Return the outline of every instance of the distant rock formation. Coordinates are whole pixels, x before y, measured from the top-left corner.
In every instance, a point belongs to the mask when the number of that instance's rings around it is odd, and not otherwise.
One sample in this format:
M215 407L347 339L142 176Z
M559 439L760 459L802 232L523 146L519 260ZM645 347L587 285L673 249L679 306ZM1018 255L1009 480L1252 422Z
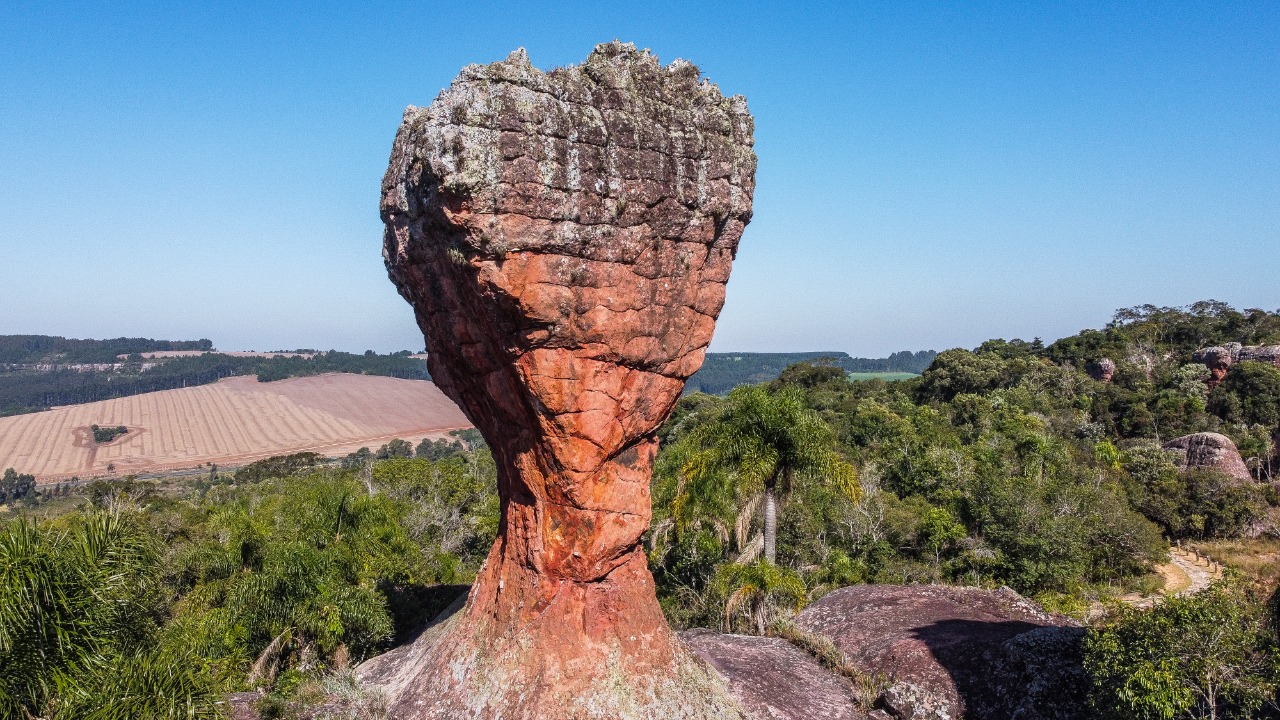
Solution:
M1238 362L1244 362L1249 361L1266 363L1280 367L1280 345L1272 345L1270 346L1250 346L1242 347L1239 352L1237 358Z
M1215 346L1201 349L1195 352L1192 357L1193 361L1204 365L1210 371L1210 375L1205 381L1210 391L1217 387L1224 380L1229 369L1235 362L1235 356L1227 347Z
M1164 444L1163 449L1179 452L1176 462L1184 470L1203 468L1215 469L1242 481L1253 481L1253 476L1234 442L1229 438L1218 433L1202 432L1179 437Z
M542 73L519 50L499 64L469 66L428 108L406 110L383 184L384 253L391 278L411 305L426 339L431 376L484 434L497 460L502 511L499 537L463 611L411 653L412 666L386 677L392 716L399 718L727 718L741 715L717 678L670 631L658 606L641 539L651 518L649 483L659 426L702 361L721 307L736 247L751 214L754 185L753 120L742 97L726 98L687 61L662 66L654 55L617 42L599 45L582 65Z
M1280 345L1260 346L1243 346L1239 343L1228 343L1222 346L1207 347L1195 352L1192 357L1193 361L1203 364L1210 370L1210 377L1206 379L1206 383L1211 391L1224 380L1229 369L1238 362L1263 362L1280 367Z
M1086 365L1086 370L1093 379L1101 382L1110 383L1116 371L1116 363L1112 360L1108 358L1103 358L1096 361L1091 362Z
M1087 680L1082 669L1080 644L1084 631L1071 620L1047 613L1007 588L995 591L964 587L863 585L838 589L812 604L799 615L796 624L807 631L828 636L843 653L869 673L881 673L893 679L876 703L900 720L1022 720L1083 720L1088 714L1085 699Z

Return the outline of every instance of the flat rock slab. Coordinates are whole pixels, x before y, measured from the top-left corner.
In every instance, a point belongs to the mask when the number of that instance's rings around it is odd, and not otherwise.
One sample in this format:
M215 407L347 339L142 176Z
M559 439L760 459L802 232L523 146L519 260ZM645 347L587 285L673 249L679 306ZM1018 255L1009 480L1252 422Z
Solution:
M828 637L854 662L870 673L884 673L891 682L878 703L894 717L905 719L1029 720L1084 717L1085 679L1080 661L1080 641L1084 631L1067 618L1051 615L1009 589L994 591L965 587L865 585L838 589L809 606L796 620L799 627Z
M783 639L718 633L707 630L689 630L680 635L685 644L728 681L732 692L747 710L760 720L864 720L869 716L858 710L856 697L848 681L823 667L811 656Z

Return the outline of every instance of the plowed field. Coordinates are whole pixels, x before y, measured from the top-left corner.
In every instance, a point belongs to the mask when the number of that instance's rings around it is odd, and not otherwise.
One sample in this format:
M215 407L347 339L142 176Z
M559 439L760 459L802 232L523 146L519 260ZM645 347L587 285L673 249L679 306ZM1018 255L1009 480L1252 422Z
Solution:
M372 449L396 437L416 443L419 439L470 426L463 413L430 382L351 374L330 374L261 384L251 377L228 378L215 384L152 393L0 419L0 470L10 467L35 475L41 483L77 476L84 478L107 474L109 464L117 475L196 467L208 463L231 467L269 456L304 451L340 456L366 445ZM91 425L128 427L128 433L107 444L95 445L90 429Z

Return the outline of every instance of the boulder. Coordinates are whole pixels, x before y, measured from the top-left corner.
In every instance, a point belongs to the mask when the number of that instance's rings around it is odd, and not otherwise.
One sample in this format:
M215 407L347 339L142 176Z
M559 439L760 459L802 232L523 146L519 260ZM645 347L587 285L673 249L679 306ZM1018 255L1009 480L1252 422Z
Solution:
M1091 362L1086 365L1086 370L1090 376L1095 380L1106 383L1111 381L1116 371L1116 363L1112 360L1108 358L1104 358Z
M690 648L728 680L731 691L757 720L865 720L868 716L859 709L858 700L849 681L824 667L810 655L789 642L779 638L725 634L700 629L683 632L681 636Z
M432 378L484 434L497 463L501 514L499 536L463 610L421 639L415 662L388 689L391 716L402 718L726 718L742 716L720 679L682 645L661 614L641 539L651 519L649 484L659 428L706 354L741 234L751 217L754 183L753 120L742 97L726 98L687 61L663 65L650 53L616 42L597 46L582 65L544 72L533 67L522 49L498 64L470 66L426 109L406 109L383 183L384 255L389 273L424 333Z
M1218 470L1241 481L1253 481L1253 476L1234 442L1229 438L1218 433L1202 432L1179 437L1164 444L1163 449L1177 452L1176 462L1182 470L1206 468Z
M856 664L870 673L881 673L891 680L877 702L893 717L902 720L1033 720L1064 720L1088 717L1084 701L1088 683L1081 665L1082 629L1069 619L1047 613L1007 588L996 591L965 587L865 585L838 589L810 605L797 618L798 627L827 637Z

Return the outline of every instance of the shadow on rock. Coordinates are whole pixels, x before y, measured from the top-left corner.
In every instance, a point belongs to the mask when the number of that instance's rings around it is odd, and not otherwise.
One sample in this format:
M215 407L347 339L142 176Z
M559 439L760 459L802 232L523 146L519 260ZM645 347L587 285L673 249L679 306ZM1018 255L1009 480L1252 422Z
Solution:
M1007 588L996 591L965 587L868 585L838 589L813 604L797 617L797 625L809 632L827 636L851 661L868 672L891 679L876 703L894 717L903 720L957 720L1072 720L1088 717L1084 704L1086 680L1081 663L1081 641L1085 631L1067 618L1051 615Z

